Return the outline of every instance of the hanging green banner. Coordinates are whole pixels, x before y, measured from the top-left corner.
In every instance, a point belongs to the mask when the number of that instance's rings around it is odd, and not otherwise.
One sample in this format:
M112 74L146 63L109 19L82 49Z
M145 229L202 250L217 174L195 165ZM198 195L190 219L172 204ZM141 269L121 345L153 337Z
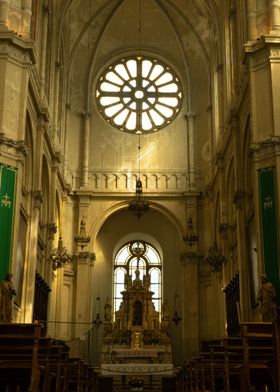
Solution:
M0 280L4 279L6 273L10 271L11 254L12 246L13 227L14 209L15 192L16 174L16 169L4 165L0 162Z
M280 290L279 267L278 244L277 215L276 195L275 172L275 167L270 167L268 168L259 170L259 183L260 201L261 223L263 249L263 253L265 272L269 280L275 287L277 294L277 303L280 304Z

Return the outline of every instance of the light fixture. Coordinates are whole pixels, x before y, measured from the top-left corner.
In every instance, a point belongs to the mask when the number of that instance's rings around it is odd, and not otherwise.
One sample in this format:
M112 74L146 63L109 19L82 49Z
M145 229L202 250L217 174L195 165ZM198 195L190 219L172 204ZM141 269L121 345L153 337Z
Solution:
M179 297L177 293L177 291L174 296L174 314L172 320L175 324L176 325L180 324L179 323L182 319L179 314Z
M222 269L223 264L224 264L228 261L222 253L222 249L218 248L216 241L215 241L213 245L213 246L208 249L208 255L205 259L205 260L209 265L212 272L220 272Z
M58 247L52 250L50 254L48 259L50 260L52 264L52 268L54 271L60 268L64 267L65 264L69 263L72 259L67 250L64 246L63 248L62 236L59 236L58 245Z
M140 143L140 134L139 132L138 139L138 165L139 163L138 172L138 176L136 180L136 191L135 195L131 201L129 203L129 208L133 213L135 215L139 218L149 209L149 202L143 198L143 194L142 183L140 177L140 160L141 162L140 152L141 148Z
M196 232L194 232L193 227L193 223L191 215L188 219L187 224L187 233L183 235L183 239L185 243L191 247L196 243L198 242L198 236Z
M136 193L134 197L129 203L129 208L133 213L135 215L139 218L149 209L149 202L144 199L143 196L142 187L142 183L139 177L136 181Z
M98 294L98 298L97 296L96 301L97 311L96 315L95 319L94 319L92 324L94 325L92 326L99 328L102 323L103 323L100 317L100 298Z

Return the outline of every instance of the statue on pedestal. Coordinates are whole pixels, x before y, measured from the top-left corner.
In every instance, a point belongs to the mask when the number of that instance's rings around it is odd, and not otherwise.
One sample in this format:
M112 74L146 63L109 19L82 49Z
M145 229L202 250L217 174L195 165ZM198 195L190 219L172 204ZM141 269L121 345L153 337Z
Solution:
M273 307L275 306L276 298L276 293L274 288L271 282L269 282L267 277L265 276L267 275L261 275L261 286L259 290L258 296L257 298L259 302L261 318L263 322L272 322L273 320Z
M5 278L4 280L0 282L0 322L9 323L13 322L12 321L13 298L16 294L12 280L12 275L11 273L7 273Z

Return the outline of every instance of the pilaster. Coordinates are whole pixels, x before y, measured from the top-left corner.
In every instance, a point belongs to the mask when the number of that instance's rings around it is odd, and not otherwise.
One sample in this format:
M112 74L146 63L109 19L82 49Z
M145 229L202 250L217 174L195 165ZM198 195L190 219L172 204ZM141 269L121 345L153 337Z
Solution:
M253 141L258 142L273 136L280 134L280 114L279 110L280 92L280 36L265 35L256 41L250 42L245 45L247 63L249 68L250 75L252 126Z
M77 252L74 256L74 262L76 266L76 281L75 296L76 300L75 303L75 337L80 336L84 334L88 330L93 319L92 311L93 309L93 298L92 294L93 276L93 271L95 256L95 254L87 251L83 251L81 252Z
M28 67L35 62L35 54L32 42L24 38L18 36L11 31L0 29L0 89L2 99L0 105L0 133L16 141L24 139L25 129L26 110L28 91L29 74Z

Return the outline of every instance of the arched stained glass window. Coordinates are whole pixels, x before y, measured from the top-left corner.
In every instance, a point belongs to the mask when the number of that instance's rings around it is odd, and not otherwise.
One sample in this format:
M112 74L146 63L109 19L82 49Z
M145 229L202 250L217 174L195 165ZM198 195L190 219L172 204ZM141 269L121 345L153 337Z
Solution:
M132 241L123 246L116 254L114 266L114 312L118 310L122 300L122 293L125 289L125 278L126 274L132 275L132 282L135 278L135 272L137 268L137 261L140 274L140 279L142 280L144 275L150 274L150 290L154 293L152 299L157 311L161 312L162 284L161 285L162 268L160 255L154 247L143 241Z
M182 89L178 78L173 70L168 66L157 59L141 56L136 56L121 59L109 66L102 74L97 84L96 93L96 98L100 112L107 122L124 132L135 133L148 133L156 131L163 128L176 118L182 104Z

